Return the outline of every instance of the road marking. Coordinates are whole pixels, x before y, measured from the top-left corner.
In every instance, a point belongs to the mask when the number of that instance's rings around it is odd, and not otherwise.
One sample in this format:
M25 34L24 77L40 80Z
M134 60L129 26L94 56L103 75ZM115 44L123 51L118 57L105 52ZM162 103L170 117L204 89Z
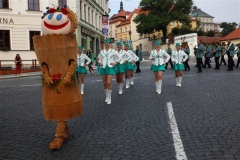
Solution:
M169 119L169 123L171 128L171 132L173 137L174 147L175 147L176 157L177 160L187 160L187 157L185 152L184 149L181 138L179 132L177 124L174 113L173 109L172 104L171 102L167 102L167 106Z

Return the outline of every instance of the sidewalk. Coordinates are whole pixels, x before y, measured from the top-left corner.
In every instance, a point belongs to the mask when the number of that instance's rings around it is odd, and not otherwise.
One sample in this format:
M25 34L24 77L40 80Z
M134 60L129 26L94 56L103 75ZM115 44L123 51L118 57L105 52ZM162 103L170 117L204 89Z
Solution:
M40 76L41 74L41 72L31 72L27 73L23 73L19 75L12 74L6 75L0 75L0 80L3 79L19 78L25 77L36 76Z

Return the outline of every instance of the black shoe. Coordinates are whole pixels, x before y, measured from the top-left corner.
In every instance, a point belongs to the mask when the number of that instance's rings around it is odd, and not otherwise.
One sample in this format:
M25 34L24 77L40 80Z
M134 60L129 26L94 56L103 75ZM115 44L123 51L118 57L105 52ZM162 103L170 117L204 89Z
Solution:
M227 69L227 71L233 71L233 69Z
M213 68L216 70L221 69L219 68Z
M197 71L197 73L202 73L202 71Z
M207 67L210 68L212 67Z

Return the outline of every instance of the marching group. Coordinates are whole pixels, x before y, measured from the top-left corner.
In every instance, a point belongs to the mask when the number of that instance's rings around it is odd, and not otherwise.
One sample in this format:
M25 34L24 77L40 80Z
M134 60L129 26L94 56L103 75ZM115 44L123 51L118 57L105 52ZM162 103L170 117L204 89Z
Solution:
M117 47L116 51L110 47L110 41L108 38L104 40L105 45L105 49L100 52L98 56L99 74L102 75L103 84L106 96L105 102L111 105L112 83L112 79L114 74L119 87L118 93L121 95L123 92L123 79L125 73L126 83L126 88L128 88L134 84L133 79L133 72L136 68L136 73L141 72L139 65L142 58L138 45L135 53L129 48L129 44L124 44L124 49L122 49L122 42L116 42ZM175 72L176 86L181 87L183 71L191 71L188 63L190 51L189 46L185 43L176 43L174 51L171 50L170 44L168 44L166 50L160 48L162 42L158 41L155 44L155 49L151 51L149 59L153 61L150 69L154 72L156 91L159 94L161 94L162 84L162 77L163 73L167 68L169 63ZM228 45L222 46L217 42L215 48L209 44L205 44L205 47L199 40L197 45L194 48L194 54L195 54L197 63L198 73L202 73L202 67L206 68L207 65L211 69L211 62L210 58L214 57L216 67L213 69L220 69L219 64L219 60L221 56L221 61L226 65L224 58L224 54L228 54L228 71L232 71L234 64L233 57L236 52L238 59L236 66L236 69L240 62L240 44L237 44L237 50L235 50L235 45L228 39ZM78 65L76 70L80 78L81 88L81 94L84 94L84 76L87 72L85 67L93 62L91 60L87 55L83 54L82 49L83 49L80 45L78 52ZM205 57L205 60L203 64L202 58Z

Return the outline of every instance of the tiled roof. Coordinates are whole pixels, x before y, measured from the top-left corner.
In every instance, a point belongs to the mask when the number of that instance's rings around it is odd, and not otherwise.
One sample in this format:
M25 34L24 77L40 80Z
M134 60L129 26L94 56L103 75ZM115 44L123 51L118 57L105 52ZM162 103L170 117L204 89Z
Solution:
M123 18L127 16L125 15L129 15L131 12L123 10L119 12L118 13L113 15L110 19L111 20L116 18L123 17Z
M136 9L132 12L131 13L127 19L118 25L116 26L118 27L123 25L128 24L131 22L132 16L135 14L133 13L140 14L141 10L142 9L138 8Z
M221 41L228 40L228 39L231 40L236 39L240 39L240 27L239 27L233 31L223 38L222 37Z
M212 37L202 36L198 36L198 40L199 40L203 43L207 43L220 42L220 39L223 37Z
M192 11L189 15L191 17L205 17L214 18L214 17L204 12L200 9L196 9Z

